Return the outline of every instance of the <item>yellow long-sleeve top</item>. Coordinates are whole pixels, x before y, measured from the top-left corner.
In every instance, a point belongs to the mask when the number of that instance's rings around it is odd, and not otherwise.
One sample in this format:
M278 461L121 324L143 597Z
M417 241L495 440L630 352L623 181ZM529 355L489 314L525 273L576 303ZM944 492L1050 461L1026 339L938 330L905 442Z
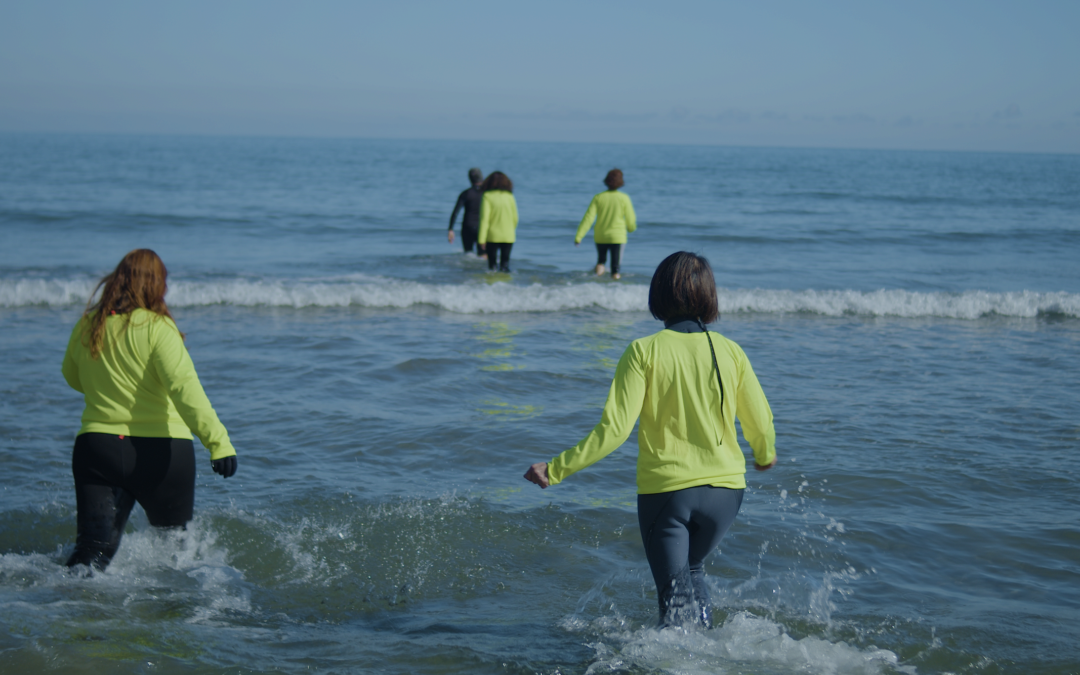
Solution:
M623 244L627 242L627 233L636 231L636 217L630 197L616 190L608 190L594 196L577 230L574 243L580 243L595 221L594 241L598 244Z
M485 191L481 204L479 230L477 239L480 244L493 243L514 243L516 239L516 228L518 224L518 212L515 198L511 192L500 190Z
M745 488L746 459L736 437L735 420L737 416L758 465L770 465L775 459L775 434L771 409L747 358L739 345L717 333L710 333L724 387L723 416L720 412L720 393L705 333L682 333L667 329L632 342L621 356L600 421L584 439L548 462L548 479L553 485L610 454L627 439L639 415L637 477L638 494L654 494L704 485L733 488Z
M202 387L181 335L171 319L143 309L137 309L129 314L108 316L101 352L97 360L91 357L89 345L89 320L84 317L76 325L71 335L62 365L62 373L70 386L84 395L85 405L79 434L91 432L142 437L192 439L192 430L215 460L236 454L225 428L219 420Z

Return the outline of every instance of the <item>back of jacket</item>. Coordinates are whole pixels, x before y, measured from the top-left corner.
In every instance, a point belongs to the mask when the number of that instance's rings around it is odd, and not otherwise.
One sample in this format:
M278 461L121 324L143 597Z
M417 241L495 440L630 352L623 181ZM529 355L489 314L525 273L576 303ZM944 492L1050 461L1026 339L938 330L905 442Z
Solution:
M549 462L548 475L553 485L604 457L625 442L639 417L637 477L639 494L651 494L707 485L739 489L745 487L746 460L737 439L735 421L737 417L757 463L765 466L775 460L775 434L771 409L749 362L739 345L717 333L710 333L724 387L723 408L709 344L704 333L683 333L664 329L658 333L633 341L620 359L600 421L582 441Z
M594 241L598 244L623 244L627 242L627 233L636 231L636 217L631 200L627 195L616 190L608 190L594 196L578 228L574 241L579 244L595 221Z
M97 358L92 358L89 346L89 319L82 317L72 332L62 366L63 375L70 386L84 395L85 407L79 434L88 432L161 438L192 438L193 431L215 460L235 454L226 430L219 420L202 387L180 333L171 319L143 309L137 309L129 314L108 316L101 352Z
M516 228L518 224L518 213L515 198L511 192L500 190L493 190L484 193L480 213L480 225L477 239L480 244L493 243L514 243L516 239Z

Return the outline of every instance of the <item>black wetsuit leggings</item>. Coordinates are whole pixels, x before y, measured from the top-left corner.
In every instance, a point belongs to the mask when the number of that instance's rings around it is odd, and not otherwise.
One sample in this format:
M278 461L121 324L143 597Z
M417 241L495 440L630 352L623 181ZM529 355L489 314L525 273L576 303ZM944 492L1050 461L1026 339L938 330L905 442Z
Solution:
M703 564L705 559L717 546L733 522L741 506L744 490L709 486L705 485L671 492L638 495L638 516L642 539L657 589L661 625L679 625L697 621L709 626L709 595L704 580Z
M461 230L461 237L464 253L470 253L475 249L478 256L484 255L484 248L477 243L478 234L478 230L466 228L464 225Z
M487 242L486 247L489 270L494 270L498 266L499 271L510 272L509 263L513 243L507 243ZM496 262L496 257L500 258L497 265Z
M142 506L151 524L158 527L182 527L193 518L194 493L196 470L193 441L189 439L133 437L98 433L83 433L76 438L72 458L77 505L77 538L75 550L67 562L68 567L83 563L104 570L118 549L125 526L136 501Z
M611 259L610 270L613 275L619 272L622 252L625 244L606 244L596 243L597 255L597 265L605 265L609 251Z

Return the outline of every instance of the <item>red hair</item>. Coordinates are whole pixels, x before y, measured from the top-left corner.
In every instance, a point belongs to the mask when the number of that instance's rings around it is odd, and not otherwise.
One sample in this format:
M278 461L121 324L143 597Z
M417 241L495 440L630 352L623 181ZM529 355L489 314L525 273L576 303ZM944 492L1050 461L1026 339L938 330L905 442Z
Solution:
M90 321L89 343L92 359L100 355L104 338L106 320L110 314L129 314L136 309L145 309L158 315L173 319L165 302L167 270L159 256L151 249L136 249L125 255L114 271L101 279L93 291L83 316ZM100 289L101 295L95 304L94 299Z

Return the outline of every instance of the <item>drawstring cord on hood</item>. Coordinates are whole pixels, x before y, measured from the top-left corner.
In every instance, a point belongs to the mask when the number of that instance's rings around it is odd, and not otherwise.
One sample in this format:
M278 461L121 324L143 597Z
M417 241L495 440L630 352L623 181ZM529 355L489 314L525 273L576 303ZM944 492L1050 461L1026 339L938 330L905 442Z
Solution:
M713 363L716 372L718 384L720 388L720 407L722 426L722 431L720 441L722 443L724 434L726 431L723 414L724 390L716 356L711 338L704 324L699 317L694 317L697 324L706 335L709 345Z

